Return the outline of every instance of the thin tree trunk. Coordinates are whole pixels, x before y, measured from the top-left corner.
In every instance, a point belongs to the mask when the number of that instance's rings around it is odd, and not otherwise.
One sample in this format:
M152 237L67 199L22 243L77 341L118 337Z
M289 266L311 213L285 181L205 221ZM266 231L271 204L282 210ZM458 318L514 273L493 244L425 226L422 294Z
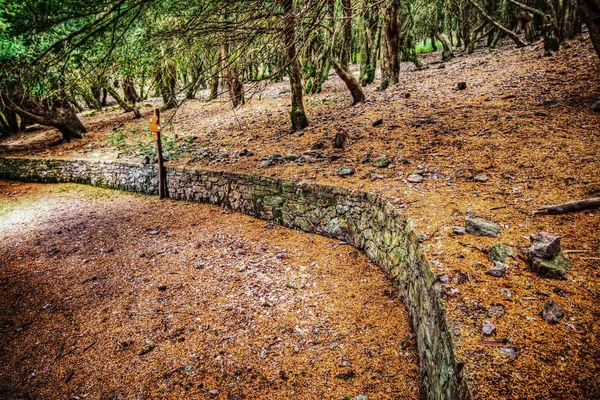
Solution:
M377 63L377 59L380 42L381 32L381 20L378 9L369 5L365 11L363 16L365 27L364 41L361 53L361 63L359 79L362 86L366 86L374 81L375 77Z
M525 47L526 43L521 40L518 35L517 35L512 31L504 27L504 26L497 22L484 11L478 3L474 0L468 0L471 5L477 9L481 16L495 27L504 33L513 40L518 47Z
M229 43L223 42L221 49L221 56L224 63L223 72L223 80L228 90L230 99L235 109L245 103L243 85L240 81L235 62L229 63Z
M111 94L111 95L122 109L126 112L133 112L135 120L141 118L141 115L138 108L134 104L132 105L130 104L120 96L116 89L111 86L107 83L104 89Z
M301 130L308 126L308 120L305 113L303 101L303 92L300 69L300 64L297 57L295 31L295 18L293 12L293 0L279 0L283 6L285 18L284 36L290 81L291 93L291 100L292 102L290 114L292 126L293 130Z

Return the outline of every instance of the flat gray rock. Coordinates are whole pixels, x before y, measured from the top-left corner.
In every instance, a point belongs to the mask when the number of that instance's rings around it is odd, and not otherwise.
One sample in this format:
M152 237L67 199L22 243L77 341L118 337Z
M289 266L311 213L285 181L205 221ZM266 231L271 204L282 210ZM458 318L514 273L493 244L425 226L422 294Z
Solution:
M341 167L336 170L336 174L342 177L344 177L352 175L355 173L355 169L351 167Z
M496 237L500 236L500 227L493 222L485 220L481 218L477 218L467 217L465 224L465 228L466 232L476 236L483 236Z

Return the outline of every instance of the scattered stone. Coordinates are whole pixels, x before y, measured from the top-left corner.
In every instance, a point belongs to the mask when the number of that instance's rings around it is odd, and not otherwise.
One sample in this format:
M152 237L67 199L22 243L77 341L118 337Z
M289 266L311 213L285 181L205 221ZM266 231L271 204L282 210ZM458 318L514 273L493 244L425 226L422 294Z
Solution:
M507 288L501 288L499 291L499 293L507 297L507 298L511 298L512 296L512 292Z
M509 246L501 243L497 243L490 246L488 254L488 259L493 262L497 261L502 263L506 263L507 258L515 258L517 255L516 251Z
M160 283L157 287L159 291L165 291L167 289L166 285L165 285L161 283L161 285Z
M283 158L284 160L289 161L295 161L299 159L300 157L299 155L293 154L286 154Z
M339 149L343 148L346 140L347 136L344 132L337 132L333 140L333 147Z
M274 164L274 160L272 159L267 159L259 164L259 168L266 168L272 166Z
M383 124L383 119L378 119L372 123L372 127L375 127Z
M596 112L600 112L600 100L598 100L598 101L594 103L591 107L591 110Z
M387 157L386 155L379 157L374 160L373 161L372 165L375 167L379 168L383 168L388 167L391 162Z
M238 155L241 156L245 156L249 157L254 155L254 153L245 148L239 152Z
M466 229L463 227L454 226L452 234L455 235L462 235L466 234Z
M215 389L214 390L210 390L209 393L210 394L214 396L218 395L219 393L219 391Z
M484 321L482 327L482 333L488 336L492 335L496 329L495 325L490 321Z
M560 252L560 237L545 232L541 232L530 236L532 244L528 251L528 257L530 262L531 270L538 273L543 276L549 278L559 278L564 279L572 264L570 260Z
M567 293L567 292L564 288L560 287L555 287L553 290L554 293L562 297L566 297Z
M94 281L98 279L97 276L98 275L92 275L91 278L92 281Z
M542 317L548 322L552 324L558 323L564 316L564 311L562 307L557 303L549 299L544 305L542 311Z
M473 177L473 181L478 182L484 182L488 181L488 178L486 174L478 174Z
M408 174L407 180L408 182L413 183L422 183L424 179L422 175L421 174L413 173L409 175Z
M468 87L467 86L466 82L458 82L457 86L457 90L464 90Z
M541 232L530 236L530 238L532 245L529 250L528 254L530 258L536 258L551 259L559 254L560 250L560 237L549 233Z
M319 141L312 145L311 149L314 150L324 149L326 146L325 142Z
M141 159L141 165L146 165L151 164L151 157L148 155L144 155Z
M538 273L543 276L549 278L553 278L564 279L572 265L571 261L567 257L562 254L558 254L557 256L549 260L540 258L531 258L530 261L531 270Z
M159 233L159 231L157 230L152 230L148 232L150 236L151 235L158 235Z
M355 169L351 167L341 167L336 170L336 174L339 176L344 177L352 175L355 173Z
M505 307L501 304L495 304L490 307L487 314L489 318L493 318L496 319L504 315L505 311Z
M485 272L486 275L489 275L495 277L504 277L506 274L509 266L501 262L495 261L494 263L494 267L493 267Z
M370 176L371 181L374 181L380 179L386 179L388 176L385 174L378 174L372 173Z
M465 228L466 232L476 236L483 236L496 237L500 236L500 227L496 224L492 222L485 220L481 218L477 218L467 217L465 223Z

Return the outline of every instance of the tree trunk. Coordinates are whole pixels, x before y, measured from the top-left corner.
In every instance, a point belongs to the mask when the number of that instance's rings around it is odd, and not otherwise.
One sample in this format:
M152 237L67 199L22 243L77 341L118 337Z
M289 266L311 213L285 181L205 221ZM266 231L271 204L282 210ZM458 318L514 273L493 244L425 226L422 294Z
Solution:
M219 75L221 68L222 62L221 57L221 53L218 49L215 53L212 69L212 75L210 85L210 90L208 98L208 101L216 99L218 97L219 79Z
M64 107L49 108L41 105L28 95L22 90L15 96L16 102L3 91L0 95L5 105L22 118L26 118L31 121L46 126L51 126L57 128L61 133L65 140L78 139L82 138L86 131L85 127L81 122L73 110L67 105Z
M332 65L339 77L343 80L351 94L353 99L352 106L366 101L366 98L360 84L352 74L349 67L351 48L351 37L352 9L351 0L341 0L342 3L344 16L342 26L343 40L339 60L332 59Z
M385 68L382 73L381 90L387 89L391 85L396 85L399 81L400 64L399 43L400 39L399 34L399 23L398 19L399 7L399 2L396 0L392 0L386 10L384 18L385 50Z
M221 56L224 63L223 72L223 80L228 90L230 99L232 102L234 109L244 104L245 100L244 97L244 89L239 77L235 63L235 61L229 62L230 55L229 54L229 43L223 42L221 49Z
M332 60L332 65L334 69L338 75L346 85L350 92L352 96L353 100L352 105L354 105L365 102L366 98L364 93L359 83L349 69L341 64L336 60Z
M518 35L517 35L512 31L506 28L502 25L494 20L494 19L487 14L475 0L468 0L471 5L478 10L478 11L483 18L485 20L501 31L512 39L518 47L525 47L526 43L521 40Z
M172 62L167 60L163 63L159 63L156 68L155 77L158 89L163 99L163 105L162 109L165 110L177 107L176 92L176 69Z
M131 76L127 75L123 80L123 90L125 97L125 98L129 103L134 104L137 102L142 101L140 97L137 93L135 89L133 78Z
M131 105L125 100L120 96L116 89L111 86L107 83L104 89L111 94L111 95L122 109L126 112L133 112L135 120L141 118L141 115L138 108L134 105L136 104Z
M295 17L293 11L293 0L279 0L284 10L285 19L284 36L290 81L292 105L290 115L293 130L301 130L308 126L308 120L305 113L303 101L303 92L300 69L300 64L297 57L295 31Z
M17 114L12 110L7 107L3 107L5 108L0 112L0 132L5 136L12 135L18 133L19 129L19 124L17 118Z
M361 51L361 62L359 80L361 85L365 86L372 83L375 78L376 68L381 35L381 20L378 9L370 5L366 9L363 16L365 27L364 42Z
M442 61L447 61L453 58L453 51L452 44L449 39L447 35L443 33L439 33L436 35L442 44L443 49L442 52Z
M579 9L583 20L588 28L590 38L597 54L600 58L600 0L578 0Z

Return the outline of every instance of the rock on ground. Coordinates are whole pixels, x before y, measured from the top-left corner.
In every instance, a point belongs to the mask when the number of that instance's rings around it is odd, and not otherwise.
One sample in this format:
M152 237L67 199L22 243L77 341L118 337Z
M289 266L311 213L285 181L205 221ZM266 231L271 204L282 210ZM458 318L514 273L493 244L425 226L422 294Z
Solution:
M558 323L564 316L564 311L562 307L557 303L549 299L544 305L542 311L542 315L543 319L552 324Z
M508 258L513 258L517 256L517 254L515 250L509 246L502 243L497 243L490 246L488 254L488 259L493 262L497 261L503 263L505 263Z
M467 217L465 224L465 228L466 232L476 236L485 236L496 237L500 236L500 227L496 224L492 222L485 220L481 218L477 218Z

